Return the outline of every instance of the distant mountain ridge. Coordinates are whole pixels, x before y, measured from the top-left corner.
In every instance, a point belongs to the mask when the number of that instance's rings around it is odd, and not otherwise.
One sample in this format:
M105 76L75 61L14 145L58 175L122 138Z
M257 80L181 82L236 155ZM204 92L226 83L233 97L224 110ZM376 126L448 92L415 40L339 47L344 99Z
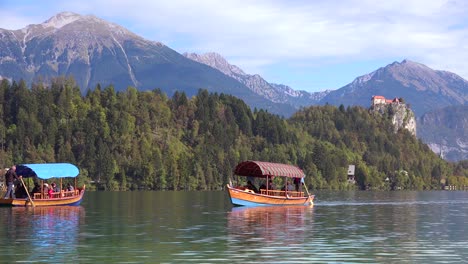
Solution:
M369 106L372 95L382 95L388 98L403 97L411 106L418 117L425 113L434 109L441 108L452 105L466 104L468 101L468 82L456 74L445 71L439 71L431 69L425 65L407 60L400 62L395 62L379 69L369 74L364 75L357 78L351 83L337 90L331 92L321 100L322 104L327 103L335 105L343 104L346 105L356 105Z
M426 113L418 119L419 127L419 136L423 141L429 145L434 152L440 155L445 159L453 161L464 160L468 159L468 105L456 105L434 110Z
M94 89L98 83L104 86L113 84L117 91L125 89L129 86L134 86L141 90L148 90L159 88L171 96L174 91L183 91L189 96L195 95L199 89L206 89L211 92L231 94L242 99L252 107L263 108L271 112L289 116L296 110L288 104L275 103L260 96L253 92L242 83L210 67L186 58L180 54L161 43L144 39L117 24L111 23L91 15L84 16L69 12L64 12L56 15L41 24L31 25L19 30L12 30L0 29L0 75L10 80L18 80L23 79L28 83L38 80L46 80L62 75L73 76L84 93L89 89Z
M212 52L203 54L189 53L182 54L186 57L193 60L207 65L222 72L223 73L237 80L245 85L255 93L273 102L278 103L290 104L297 109L308 106L317 104L325 95L329 93L329 90L321 92L311 93L304 91L295 90L286 85L270 83L265 80L258 74L251 75L246 73L238 67L229 63L228 61L219 54Z

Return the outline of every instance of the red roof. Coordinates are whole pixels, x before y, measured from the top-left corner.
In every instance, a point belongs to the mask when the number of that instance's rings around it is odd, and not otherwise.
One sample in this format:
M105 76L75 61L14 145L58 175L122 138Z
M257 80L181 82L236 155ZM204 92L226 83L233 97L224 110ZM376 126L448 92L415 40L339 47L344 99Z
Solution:
M385 97L384 96L376 95L371 98L373 99L384 99L385 101Z
M248 176L265 178L268 176L277 176L288 177L301 178L306 177L304 173L301 169L296 166L278 163L274 163L258 161L245 161L238 164L234 170L234 174L241 176Z

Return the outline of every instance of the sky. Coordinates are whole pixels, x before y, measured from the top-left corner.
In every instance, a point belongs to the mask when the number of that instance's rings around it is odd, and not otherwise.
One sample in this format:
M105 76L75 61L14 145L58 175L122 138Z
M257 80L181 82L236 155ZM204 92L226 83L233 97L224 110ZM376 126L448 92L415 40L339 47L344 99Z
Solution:
M310 92L341 88L359 76L364 75L396 61L407 59L424 64L433 69L451 71L468 80L468 1L432 0L399 0L385 1L363 0L209 0L186 1L182 0L125 1L121 0L37 1L0 0L0 28L12 30L23 28L30 24L39 24L60 12L69 11L84 15L94 15L110 22L116 23L149 40L161 42L180 53L189 52L199 53L216 52L249 74L259 74L269 82L288 85L296 90L305 90Z

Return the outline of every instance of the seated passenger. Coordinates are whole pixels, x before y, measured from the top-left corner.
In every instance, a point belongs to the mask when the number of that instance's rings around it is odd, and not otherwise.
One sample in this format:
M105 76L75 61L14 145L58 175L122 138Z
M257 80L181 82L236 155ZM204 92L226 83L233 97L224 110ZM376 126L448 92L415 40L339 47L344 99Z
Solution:
M275 190L276 188L271 179L270 179L268 183L268 189L271 190Z
M43 188L43 193L45 198L49 198L52 196L50 196L52 192L52 190L49 186L48 183L44 183Z
M295 189L295 188L289 180L287 183L287 190L290 191L294 191Z
M33 193L40 193L41 191L40 185L36 182L34 185L34 187L31 192L31 193L35 194Z
M53 193L54 192L58 192L56 193L60 192L60 189L55 183L54 181L51 185Z
M246 183L248 184L244 187L251 190L252 190L256 193L258 193L258 189L254 186L250 180Z
M266 186L267 185L264 184L260 185L259 189L262 190L262 189L266 190Z

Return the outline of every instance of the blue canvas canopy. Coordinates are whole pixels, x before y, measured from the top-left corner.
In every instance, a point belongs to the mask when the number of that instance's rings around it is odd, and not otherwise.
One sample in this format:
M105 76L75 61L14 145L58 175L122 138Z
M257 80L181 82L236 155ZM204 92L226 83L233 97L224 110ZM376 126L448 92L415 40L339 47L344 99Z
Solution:
M46 163L42 164L24 164L16 165L16 174L25 178L33 177L37 177L41 179L46 180L51 178L55 178L76 177L79 173L79 169L75 165L68 163Z

